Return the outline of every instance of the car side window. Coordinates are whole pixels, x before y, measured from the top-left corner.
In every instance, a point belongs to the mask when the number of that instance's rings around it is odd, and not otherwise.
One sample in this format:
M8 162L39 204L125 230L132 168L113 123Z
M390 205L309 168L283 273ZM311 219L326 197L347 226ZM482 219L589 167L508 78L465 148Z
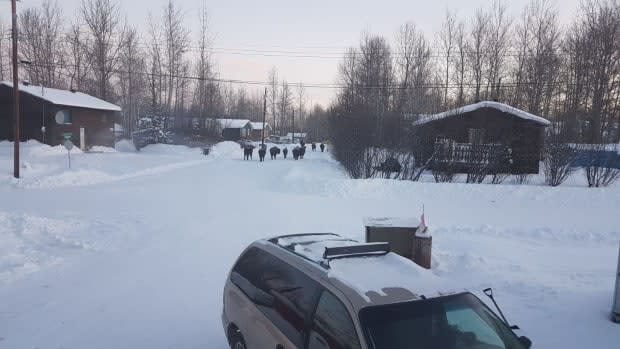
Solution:
M231 275L231 281L241 289L252 301L256 292L256 288L259 287L258 273L264 263L265 255L260 249L254 247L247 250L239 259L233 268L233 271Z
M260 282L262 292L266 301L257 303L259 308L280 330L286 336L300 348L302 346L307 320L310 316L320 288L317 283L302 272L294 268L285 262L273 256L269 256L269 260L261 271Z
M308 341L308 349L360 349L360 344L355 327L347 309L338 298L328 291L323 291L315 312L313 322Z

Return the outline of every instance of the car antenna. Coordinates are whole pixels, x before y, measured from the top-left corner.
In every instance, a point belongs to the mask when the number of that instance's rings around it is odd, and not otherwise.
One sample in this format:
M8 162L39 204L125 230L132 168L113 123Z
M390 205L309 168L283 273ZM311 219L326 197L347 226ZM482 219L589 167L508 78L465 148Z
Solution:
M506 325L510 327L510 325L508 322L501 309L498 305L494 298L492 288L487 288L483 290L483 291L486 296L490 298L498 311L503 320Z

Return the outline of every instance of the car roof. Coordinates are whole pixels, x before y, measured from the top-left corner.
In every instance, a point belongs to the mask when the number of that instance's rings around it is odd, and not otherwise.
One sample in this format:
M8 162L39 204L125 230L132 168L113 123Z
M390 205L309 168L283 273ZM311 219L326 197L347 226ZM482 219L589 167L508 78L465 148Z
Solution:
M455 293L449 290L439 277L409 260L394 253L380 250L375 244L366 244L334 234L305 234L281 236L258 241L257 245L304 271L311 277L322 283L328 284L341 291L357 310L370 306L397 303L433 297ZM352 249L353 253L326 257L325 251L332 249L336 253ZM369 246L369 250L379 250L366 253L362 252Z

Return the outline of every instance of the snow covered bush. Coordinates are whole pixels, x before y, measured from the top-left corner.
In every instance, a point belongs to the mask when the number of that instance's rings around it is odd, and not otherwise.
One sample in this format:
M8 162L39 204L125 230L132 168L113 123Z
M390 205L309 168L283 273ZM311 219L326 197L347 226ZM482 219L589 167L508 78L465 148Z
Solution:
M555 138L550 138L546 144L543 153L543 170L546 184L553 187L558 186L564 182L574 171L573 163L576 158L577 152L575 148L569 144L557 141Z
M584 168L589 187L605 187L615 182L620 176L620 157L617 145L608 146L605 144L596 144L588 147L588 149L583 151L586 157L586 165Z

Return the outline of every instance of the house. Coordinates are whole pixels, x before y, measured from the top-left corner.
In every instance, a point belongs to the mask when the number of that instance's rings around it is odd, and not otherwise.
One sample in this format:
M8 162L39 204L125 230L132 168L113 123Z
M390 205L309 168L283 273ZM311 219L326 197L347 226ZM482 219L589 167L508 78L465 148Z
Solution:
M77 91L50 88L20 83L19 88L20 112L20 139L24 141L32 139L50 145L58 145L68 138L75 144L83 148L99 145L114 147L114 123L116 118L121 111L120 107L97 98ZM13 84L8 82L0 82L0 139L13 140Z
M307 133L297 132L293 132L295 133L287 133L287 135L283 138L285 139L289 142L292 143L296 143L301 141L305 141L307 137Z
M261 122L250 122L251 128L251 139L255 141L260 141L263 137L267 139L270 135L270 133L271 129L268 123L264 123L264 136L263 133L263 123Z
M205 126L207 128L213 128L217 134L225 140L236 141L242 139L246 139L250 137L252 129L250 121L246 119L240 119L220 118L218 119L207 119Z
M456 172L467 172L470 167L484 163L495 167L502 166L501 171L515 174L538 173L546 126L550 126L550 121L499 102L484 101L441 113L430 115L421 115L412 123L414 152L419 162L426 163L432 156L431 168L440 169L447 164L453 164Z

